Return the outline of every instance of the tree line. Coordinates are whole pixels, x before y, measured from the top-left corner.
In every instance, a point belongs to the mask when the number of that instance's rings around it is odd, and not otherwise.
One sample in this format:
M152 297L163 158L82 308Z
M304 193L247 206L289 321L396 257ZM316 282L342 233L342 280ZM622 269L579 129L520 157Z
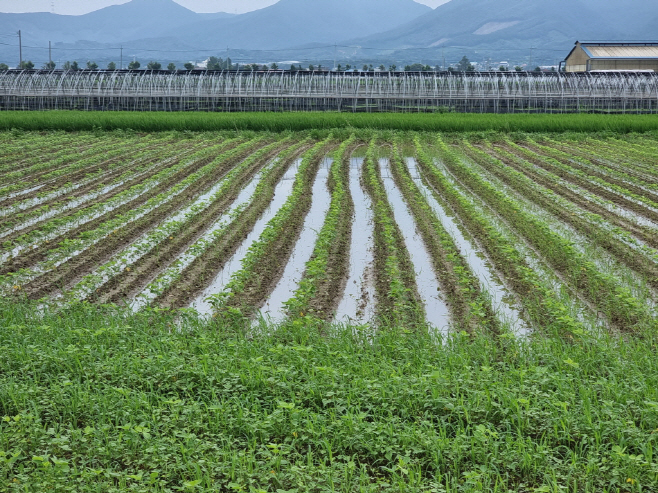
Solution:
M269 65L255 63L242 65L234 64L229 56L225 61L220 57L212 57L208 59L205 70L230 70L263 71L280 69L276 62ZM93 61L87 61L83 68L77 61L67 61L63 64L62 69L71 71L88 70L99 70L99 65ZM450 72L475 72L475 67L465 55L456 65L446 68ZM413 72L426 72L437 71L437 67L432 67L426 64L416 63L404 66L404 71ZM376 68L371 64L364 64L360 71L365 72L386 71L388 67L382 64ZM336 68L337 72L359 71L357 66L338 64ZM162 70L162 64L156 61L151 61L146 65L145 70ZM138 60L132 60L126 67L130 70L139 70L142 66ZM24 61L19 65L20 69L32 70L36 65L31 61ZM321 64L309 64L308 71L329 70ZM57 67L55 63L51 61L43 65L42 69L53 70ZM185 70L190 71L196 68L195 64L189 62L182 65ZM306 70L300 65L292 64L289 71L302 71ZM107 70L113 71L117 69L117 65L114 61L107 64ZM178 67L172 62L167 65L167 71L177 71ZM398 71L398 65L392 64L388 66L390 72ZM0 70L8 70L9 66L4 63L0 63ZM520 72L524 70L521 66L515 66L513 70ZM503 71L510 71L508 67L500 66L498 70ZM541 72L542 68L536 67L533 72Z

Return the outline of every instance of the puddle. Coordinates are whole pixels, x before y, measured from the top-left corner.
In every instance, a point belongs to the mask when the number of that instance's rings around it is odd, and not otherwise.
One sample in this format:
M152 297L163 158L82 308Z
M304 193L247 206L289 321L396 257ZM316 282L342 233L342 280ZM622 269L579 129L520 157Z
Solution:
M106 177L122 168L126 169L123 174L108 184L84 194L63 206L57 209L52 209L57 213L61 213L66 211L81 204L95 199L110 192L115 189L130 181L136 180L150 172L157 167L164 167L171 162L185 154L189 154L189 151L172 157L149 164L143 169L135 173L129 171L130 167L138 164L152 157L151 155L138 159L114 169L99 174L78 182L69 186L63 187L48 193L40 197L35 197L5 208L0 209L0 216L6 216L30 208L38 206L45 202L49 201L73 192L95 181L101 181Z
M241 191L235 201L220 218L216 220L204 234L198 239L177 259L151 282L142 293L135 297L131 305L134 310L138 310L152 302L158 295L176 279L181 272L210 247L215 235L226 228L235 218L234 216L239 209L249 204L253 199L253 195L265 171L276 164L278 159L269 164L266 168L258 173ZM202 201L207 199L219 190L225 180L222 180L214 189L213 193L204 194Z
M211 296L223 292L226 285L230 282L231 276L241 268L242 262L249 248L261 235L268 223L285 203L292 191L295 179L302 160L300 157L290 167L282 179L275 188L275 194L272 201L262 215L255 224L253 229L247 236L240 246L218 273L213 281L194 301L190 306L198 311L201 315L211 315L213 310L212 306L207 299Z
M361 325L371 322L375 315L374 252L374 226L372 204L370 199L361 186L360 181L361 169L364 161L364 157L350 158L349 185L354 204L354 216L352 225L351 242L349 258L350 263L348 278L344 294L336 312L335 321Z
M441 204L436 200L431 191L422 181L414 158L406 158L406 164L415 183L424 195L428 203L443 226L452 238L458 249L472 271L478 279L482 290L489 295L493 309L503 326L508 328L517 335L526 335L529 331L518 308L508 302L511 296L510 292L504 286L493 268L485 258L483 254L479 254L464 236L454 219L447 214Z
M287 314L284 303L292 298L302 278L307 263L310 259L314 250L317 237L324 223L331 201L331 195L327 186L327 181L329 174L329 169L334 159L330 158L325 158L322 163L314 182L312 190L312 202L311 207L305 219L301 233L296 243L291 256L285 267L282 277L268 298L261 310L260 315L273 322L281 322L286 318Z
M389 160L382 157L379 162L385 189L394 214L394 219L401 231L414 268L419 295L424 303L427 323L439 330L442 334L447 335L450 328L450 315L448 306L440 296L440 287L432 265L431 257L424 244L421 236L417 233L414 219L405 202L401 193L395 184L391 175Z
M591 305L578 294L573 291L564 281L524 239L518 236L506 221L481 198L475 195L451 174L449 170L439 162L435 161L436 165L453 185L476 209L482 215L495 227L497 231L509 238L511 243L521 253L528 264L553 291L567 309L572 317L582 322L591 333L595 333L601 328L606 326L606 321L600 318L596 310L592 310Z

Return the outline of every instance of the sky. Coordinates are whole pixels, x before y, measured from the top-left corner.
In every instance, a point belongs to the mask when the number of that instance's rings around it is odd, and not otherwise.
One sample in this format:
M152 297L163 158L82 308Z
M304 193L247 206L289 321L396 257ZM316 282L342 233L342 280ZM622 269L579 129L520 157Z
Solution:
M0 0L0 12L49 12L53 11L58 14L73 15L81 15L107 6L125 3L130 0ZM278 0L174 0L180 4L196 12L219 12L242 13L261 8L274 4ZM418 2L434 8L448 0L415 0Z

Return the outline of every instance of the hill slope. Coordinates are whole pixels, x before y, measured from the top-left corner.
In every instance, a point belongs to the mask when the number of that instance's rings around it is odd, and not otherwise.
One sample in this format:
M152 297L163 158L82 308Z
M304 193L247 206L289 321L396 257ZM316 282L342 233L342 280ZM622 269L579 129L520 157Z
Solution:
M630 4L617 0L551 0L498 0L494 3L489 0L452 0L417 19L386 32L366 37L352 38L349 43L386 49L460 47L461 51L500 53L510 56L520 52L528 53L531 46L546 58L563 57L577 39L630 40L655 37L655 29L650 21L658 16L658 2L639 0ZM647 19L640 22L636 19Z
M198 48L199 53L189 53L190 58L199 57L210 50L228 46L237 48L270 50L304 45L310 43L333 43L349 37L369 35L387 30L431 11L429 7L407 0L283 0L267 8L240 15L222 14L198 14L183 7L172 0L133 0L129 3L108 7L82 16L69 16L46 13L12 14L0 14L0 33L23 32L25 59L46 60L48 41L59 43L93 42L115 47L122 43L142 47L137 41L169 39L163 50L175 48L177 44ZM0 52L1 61L17 58L18 48L1 45ZM92 55L99 59L109 56L116 58L115 49L110 55L99 48L97 54L85 52L87 56ZM74 52L62 55L68 58L75 58ZM17 41L8 38L11 45L18 45Z

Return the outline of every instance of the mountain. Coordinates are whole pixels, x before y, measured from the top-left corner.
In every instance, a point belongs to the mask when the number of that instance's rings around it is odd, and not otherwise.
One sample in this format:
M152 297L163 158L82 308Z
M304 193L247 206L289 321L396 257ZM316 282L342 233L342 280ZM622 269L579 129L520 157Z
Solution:
M314 43L334 43L354 35L365 36L390 29L430 12L430 8L410 0L282 0L269 7L237 16L220 23L213 21L206 21L195 24L194 28L178 34L179 39L198 46L228 46L246 49L282 49Z
M267 8L239 15L225 14L198 14L181 6L172 0L133 0L125 4L112 6L80 16L69 16L46 13L12 14L0 14L0 33L23 32L24 60L33 60L39 67L48 59L47 42L53 41L55 60L95 60L103 66L110 60L118 61L118 45L126 46L125 57L156 58L182 61L203 59L212 54L222 54L227 46L234 50L275 50L313 44L333 44L348 37L369 35L387 30L431 11L428 7L410 0L282 0ZM18 42L5 37L0 44L0 62L18 59ZM250 54L250 60L257 60L259 56Z
M181 6L172 0L133 0L129 3L107 7L81 16L59 15L47 13L0 14L0 32L7 33L22 30L26 45L50 41L57 42L72 42L83 40L110 43L115 43L137 38L150 37L173 31L182 25L200 21L205 18L203 14L198 14Z
M643 0L628 2L617 0L499 0L452 0L419 18L388 31L369 36L352 38L345 43L395 50L404 49L428 56L439 57L441 48L446 48L451 62L465 54L477 57L493 56L510 58L519 61L528 57L532 47L537 60L564 59L576 40L634 40L655 37L655 21L650 22L658 17L658 2Z

